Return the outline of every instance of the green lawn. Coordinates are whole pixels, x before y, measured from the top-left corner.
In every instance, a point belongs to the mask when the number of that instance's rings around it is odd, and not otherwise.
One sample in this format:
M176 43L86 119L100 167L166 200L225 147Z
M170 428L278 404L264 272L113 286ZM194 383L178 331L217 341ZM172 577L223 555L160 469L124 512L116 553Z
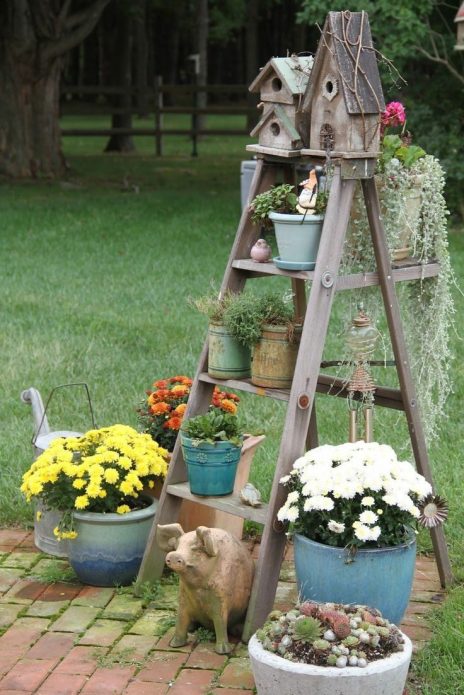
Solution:
M89 385L98 426L120 422L136 425L135 408L154 379L180 373L193 375L206 330L205 319L186 302L220 283L240 214L240 161L248 156L244 150L245 138L209 138L199 142L199 158L192 158L188 137L166 137L166 156L158 159L152 155L154 144L151 138L136 138L138 153L124 156L101 154L104 138L65 139L64 146L70 169L64 182L2 183L2 234L1 313L2 395L0 409L4 431L0 441L0 525L31 524L31 511L19 495L20 477L32 459L32 418L28 407L19 401L20 391L33 385L46 397L55 385L84 381ZM455 385L440 438L429 451L437 489L450 503L450 518L446 528L455 574L461 578L464 555L464 513L461 501L462 479L461 451L464 429L460 408L464 394L463 352L459 318L464 308L464 297L455 290L457 331L453 335ZM419 675L428 681L421 691L426 695L458 693L463 645L462 622L464 595L458 587L434 621L437 637L416 662ZM267 436L254 461L251 480L268 496L284 413L284 406L268 399L244 395L240 410L249 430L263 430ZM64 388L53 399L49 417L53 429L85 429L91 425L82 391ZM317 397L321 441L337 443L347 438L347 405L339 398ZM376 431L396 447L404 438L406 430L397 413L377 413ZM450 235L453 266L462 286L464 275L464 235L457 230ZM330 345L337 346L334 336L341 329L337 312L331 326ZM422 548L429 545L428 537L422 538Z

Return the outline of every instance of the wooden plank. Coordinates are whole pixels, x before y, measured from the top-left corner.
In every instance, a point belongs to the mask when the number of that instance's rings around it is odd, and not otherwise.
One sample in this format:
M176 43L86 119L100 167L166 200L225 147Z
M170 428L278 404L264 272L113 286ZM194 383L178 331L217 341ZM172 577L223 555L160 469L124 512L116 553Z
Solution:
M378 197L374 179L362 180L362 185L367 211L382 294L398 375L415 460L418 471L433 485L432 475L428 455L410 363L400 316L400 311L395 289L389 254L382 222ZM440 526L430 531L441 582L444 587L450 584L453 579L443 527Z
M263 504L260 508L255 508L245 505L240 501L239 496L234 494L221 497L204 497L195 495L190 492L189 483L179 483L167 486L167 492L170 495L189 500L214 509L262 524L265 523L267 515L267 505Z
M277 400L288 401L289 397L289 390L259 387L252 384L249 379L235 380L231 379L225 380L220 380L210 377L207 372L202 372L198 378L205 383L218 384L221 388L229 390L232 389L239 390L257 395L263 397L269 397Z
M284 158L293 158L300 157L302 150L298 149L288 150L277 148L266 147L258 145L251 144L246 146L246 150L250 152L260 153L258 154L272 155Z
M357 152L353 152L331 151L331 158L356 159L363 159L367 158L369 159L376 158L377 160L379 153L374 152L365 152L361 151ZM301 148L301 155L304 156L317 157L325 160L327 156L324 150L311 149L307 148Z
M348 398L347 382L340 378L324 374L319 374L316 390L319 393L344 398ZM388 387L377 386L374 396L374 401L376 406L399 410L404 410L403 398L400 390ZM354 400L359 400L356 396Z

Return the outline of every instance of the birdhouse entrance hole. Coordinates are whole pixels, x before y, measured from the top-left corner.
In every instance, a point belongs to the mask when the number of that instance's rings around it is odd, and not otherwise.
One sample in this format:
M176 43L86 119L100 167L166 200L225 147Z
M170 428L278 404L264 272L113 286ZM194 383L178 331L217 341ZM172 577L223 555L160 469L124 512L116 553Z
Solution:
M271 122L270 129L271 131L274 136L278 136L280 133L280 127L278 123L277 122L273 122L272 124Z
M272 79L271 85L274 92L278 92L281 91L282 87L282 81L278 78L276 77Z

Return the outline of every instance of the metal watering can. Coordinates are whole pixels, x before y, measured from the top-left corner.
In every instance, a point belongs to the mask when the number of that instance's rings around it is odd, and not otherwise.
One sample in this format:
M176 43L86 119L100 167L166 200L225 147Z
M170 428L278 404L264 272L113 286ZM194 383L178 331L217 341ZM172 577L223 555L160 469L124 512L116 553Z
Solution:
M22 391L20 397L22 402L31 405L34 422L34 433L31 440L34 452L34 460L57 438L82 436L81 432L70 430L51 430L47 416L47 410L56 391L63 388L81 386L85 388L93 428L96 428L89 390L87 384L80 382L60 385L52 389L45 406L40 393L36 388L32 387ZM36 504L34 519L34 542L37 547L44 552L59 557L67 557L67 541L60 541L55 538L52 530L57 526L62 514L56 510L45 510L39 500Z

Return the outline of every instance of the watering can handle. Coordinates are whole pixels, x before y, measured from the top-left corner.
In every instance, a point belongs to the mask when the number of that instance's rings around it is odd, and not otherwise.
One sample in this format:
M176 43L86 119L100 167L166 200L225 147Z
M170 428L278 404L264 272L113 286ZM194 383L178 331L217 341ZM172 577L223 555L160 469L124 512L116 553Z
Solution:
M36 432L32 438L32 444L35 446L38 434L41 430L42 425L46 417L47 410L54 394L58 389L75 386L83 386L85 389L87 397L92 425L95 430L96 427L93 409L89 389L87 383L83 382L78 382L74 383L62 384L53 388L49 395L47 400L45 406L41 420Z

